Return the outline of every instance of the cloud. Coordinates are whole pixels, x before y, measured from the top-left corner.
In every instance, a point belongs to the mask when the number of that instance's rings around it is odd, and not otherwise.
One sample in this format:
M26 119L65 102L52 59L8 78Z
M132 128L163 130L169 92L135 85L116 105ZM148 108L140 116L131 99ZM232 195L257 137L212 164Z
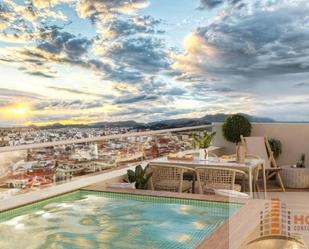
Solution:
M138 16L136 12L148 6L149 2L144 0L121 1L119 0L112 1L102 0L96 1L80 1L76 7L77 11L82 18L90 18L93 22L96 28L98 34L92 46L92 50L97 57L104 58L104 61L93 61L96 68L104 69L105 75L111 79L133 83L142 82L147 74L155 74L162 70L168 70L170 64L168 52L162 39L155 37L155 35L159 35L164 32L157 27L163 22L148 15Z
M166 119L166 117L170 117L181 114L186 114L191 113L194 111L192 109L178 108L180 109L170 108L172 109L166 108L162 106L156 106L150 105L142 108L140 106L132 107L129 109L120 111L113 113L114 116L119 117L136 117L143 118L143 120L147 121L151 121L155 120L158 121L164 119Z
M128 68L124 66L115 64L107 63L101 61L96 59L90 59L90 60L82 62L82 61L77 62L77 65L90 69L94 70L100 74L102 78L102 79L109 80L117 82L123 82L132 83L141 82L144 78L144 77L141 72L138 71L134 69Z
M157 27L163 21L155 19L150 16L141 16L119 15L112 11L110 13L114 17L107 20L99 18L95 20L98 36L94 41L93 48L93 52L97 55L113 63L113 65L119 68L125 68L127 72L130 71L139 72L139 74L155 74L162 70L168 70L170 65L169 56L169 52L163 40L157 36L164 32Z
M50 26L41 28L40 28L36 37L36 47L23 47L25 48L16 47L4 48L0 49L0 61L7 64L15 64L26 73L31 75L42 76L48 78L53 78L57 77L57 71L51 67L60 64L65 64L65 63L73 65L85 64L83 56L86 55L91 45L91 41L84 37L79 37L67 32L61 31L61 28L57 26Z
M51 89L56 91L69 93L71 94L84 95L96 97L101 97L99 98L105 97L103 98L107 97L107 98L111 97L110 95L100 94L87 91L84 91L76 89L62 87L50 86L49 85L48 89Z
M141 92L154 94L160 97L165 96L172 96L170 97L183 95L187 92L186 91L182 86L172 86L165 80L158 76L151 76L144 79L143 83L137 86L138 90Z
M81 110L102 107L103 103L101 100L95 100L87 101L79 99L63 100L52 99L44 101L39 101L34 104L33 107L34 110L41 111L45 110L46 111L55 110L61 112L61 110Z
M29 71L27 68L26 72L27 70L27 74L35 76L38 76L46 78L54 78L56 77L52 74L45 73L41 71L42 72L38 71Z
M73 34L64 30L66 26L44 25L37 26L30 32L19 32L31 34L25 40L29 42L29 45L22 48L18 46L0 50L0 62L15 65L21 70L30 75L48 78L56 78L59 76L58 71L59 66L67 64L71 66L76 66L86 68L101 76L103 80L108 80L133 83L141 82L145 79L145 74L151 74L156 73L169 67L168 54L161 40L150 36L164 32L155 28L162 22L149 16L139 16L131 15L137 10L148 6L148 1L135 0L130 2L118 1L99 1L79 1L76 6L77 12L83 17L92 19L97 29L98 35L94 38L90 39L82 36ZM38 0L33 2L31 8L35 11L37 7L40 14L43 8L50 8L61 3L70 3L71 1L54 0L44 1ZM114 17L110 19L101 17L108 14ZM12 12L16 15L13 8ZM19 37L15 37L17 41Z
M199 4L201 4L200 7L202 9L206 8L211 9L220 5L225 1L223 0L200 0L201 3Z
M279 3L271 5L259 6L257 2L252 3L251 13L248 9L234 10L225 18L219 20L198 28L192 33L188 35L185 41L185 46L186 52L180 55L176 55L173 67L184 75L205 80L211 75L215 76L234 75L241 75L245 77L253 77L270 75L283 74L307 72L309 68L308 58L309 52L306 42L309 37L308 29L304 28L306 21L306 16L309 10L308 5L302 5L303 1L297 1L298 4L282 5Z
M10 70L18 70L34 77L26 76L39 88L32 91L44 89L53 96L64 96L71 99L56 99L47 96L34 98L15 92L1 95L0 105L6 105L13 102L14 95L32 102L35 115L33 119L48 121L48 114L50 119L61 120L65 118L75 121L78 117L86 116L88 120L97 120L105 118L111 120L116 116L122 119L130 118L139 119L163 119L167 117L186 117L200 115L204 112L254 112L264 114L266 107L269 113L273 112L284 113L277 105L282 105L288 111L293 109L289 105L299 106L304 114L306 96L309 90L306 83L309 76L308 17L309 7L305 0L262 1L254 0L200 0L200 11L196 11L196 3L191 3L191 10L180 5L171 6L175 13L164 20L159 19L155 5L145 9L151 2L147 0L46 0L18 1L2 0L0 4L0 63ZM191 20L186 20L186 27L182 29L178 23L178 14L186 10L189 16L197 16ZM178 47L180 37L185 37L183 47ZM93 74L88 83L86 78L88 73ZM76 77L76 71L80 71L81 78ZM164 33L164 26L170 33ZM15 76L8 76L10 82ZM166 8L165 2L160 8ZM285 100L278 103L276 99ZM104 111L107 105L109 112ZM268 102L265 106L260 102Z
M43 96L40 95L32 92L30 92L18 90L6 88L0 88L0 93L1 97L17 97L15 98L23 97L31 99L39 99L43 97Z
M51 7L59 4L68 3L72 3L75 1L71 0L32 0L32 4L36 7L42 9L42 8Z
M167 54L164 50L164 46L160 40L146 37L148 38L134 38L128 39L124 41L120 44L116 44L108 49L104 55L112 59L118 63L123 65L127 67L136 69L146 73L156 73L161 70L168 69L170 64L167 57Z
M10 26L11 22L14 21L15 16L13 11L12 8L12 7L9 3L5 2L1 2L0 5L0 29L3 30Z
M158 96L152 95L140 95L134 96L130 95L126 95L119 98L114 101L115 104L129 104L133 103L140 102L150 101L158 99Z
M293 86L296 88L298 88L309 87L309 83L307 82L299 82L301 83L297 83Z
M30 103L37 101L42 101L40 100L44 99L44 96L31 92L18 90L14 89L6 88L0 88L0 107L6 107L11 106L17 104L21 102Z
M53 0L49 0L43 1L39 0L29 1L25 1L24 4L18 4L13 1L3 0L0 4L0 31L3 31L1 38L7 41L17 42L19 40L27 41L28 40L35 36L35 32L38 25L37 21L43 23L49 18L49 21L54 20L66 20L66 17L59 11L55 11L49 8L41 9L37 9L39 3L50 5L49 3L56 3L61 1Z
M229 4L230 6L234 6L238 5L238 7L243 7L243 5L242 0L200 0L200 4L199 9L203 10L204 9L212 9L217 7L225 3Z
M147 7L149 4L148 0L132 0L128 1L118 0L80 0L77 4L76 9L78 14L83 18L90 18L93 20L103 19L105 20L116 14L129 14L133 13L137 10Z
M107 24L109 25L104 25L103 27L99 25L99 30L104 38L113 39L117 39L121 37L125 37L134 35L147 34L161 34L165 32L161 30L157 30L156 28L161 22L161 20L159 20L155 19L150 16L139 16L141 17L127 18L119 18L113 19Z
M16 47L12 47L8 48L0 48L0 60L1 64L14 65L19 68L19 70L23 71L26 73L31 75L42 76L46 78L54 78L57 76L57 72L50 67L49 63L53 62L54 63L60 59L59 55L54 55L46 52L42 50L35 48L28 47L24 48Z
M63 54L64 57L72 58L73 59L78 58L85 54L88 50L92 42L84 37L78 37L70 33L61 31L59 30L62 29L57 26L53 26L40 29L40 40L38 44L37 48L47 52L51 54Z

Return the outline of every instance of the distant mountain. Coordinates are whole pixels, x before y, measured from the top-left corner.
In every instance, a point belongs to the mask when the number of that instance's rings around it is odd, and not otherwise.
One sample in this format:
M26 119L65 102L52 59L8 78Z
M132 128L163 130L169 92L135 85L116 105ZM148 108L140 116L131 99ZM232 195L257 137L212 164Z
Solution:
M189 126L195 126L200 125L209 124L211 123L206 120L201 119L203 118L184 118L180 119L175 119L165 120L154 122L153 122L146 124L147 128L155 130L161 129L176 128L184 127Z
M141 123L136 123L138 122L131 120L129 120L127 121L108 122L102 122L94 123L87 125L90 127L136 127L145 125Z
M153 129L160 129L175 128L189 126L193 126L209 124L216 122L224 122L224 120L230 115L224 114L215 114L211 115L205 115L204 117L198 118L186 118L178 119L164 120L156 122L152 122L147 124L148 128ZM248 118L249 122L267 123L271 123L276 121L270 118L258 117L245 114L241 114Z
M84 127L88 125L80 124L74 124L66 125L59 123L55 123L53 124L43 126L39 126L33 125L28 126L29 128L38 129L58 129L68 127L76 128L80 127Z
M187 118L175 119L163 120L154 122L146 123L139 123L133 120L112 122L101 122L93 123L85 125L81 124L75 125L64 125L57 123L50 125L41 127L31 126L41 129L54 129L68 127L76 127L99 128L104 127L119 128L126 127L150 129L155 130L162 129L177 128L189 126L194 126L201 125L210 124L214 122L223 122L229 115L221 113L220 114L206 115L200 118ZM245 114L241 114L248 118L252 122L256 122L263 123L261 122L270 123L274 122L276 121L270 118L260 117Z
M274 119L263 117L254 116L242 113L238 113L244 116L251 122L263 123L263 122L267 123L271 123L276 122ZM220 113L222 114L206 115L205 116L201 118L210 122L224 122L225 118L231 115L224 114Z

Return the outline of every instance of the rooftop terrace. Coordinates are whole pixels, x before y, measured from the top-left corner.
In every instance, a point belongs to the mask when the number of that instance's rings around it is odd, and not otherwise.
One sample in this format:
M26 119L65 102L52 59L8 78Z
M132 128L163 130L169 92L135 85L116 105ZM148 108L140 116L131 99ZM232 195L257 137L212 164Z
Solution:
M261 212L266 212L265 205L270 205L279 198L281 208L287 209L292 220L291 232L301 236L297 249L309 244L309 239L307 219L309 202L307 204L309 188L296 188L297 182L291 186L285 182L286 192L273 191L274 188L278 189L278 184L275 178L271 179L267 185L267 200L263 194L263 180L256 181L261 190L261 194L254 193L252 199L229 198L214 194L202 195L198 193L179 193L145 190L131 190L110 188L112 183L124 182L128 168L134 170L135 166L140 164L144 167L155 159L181 152L197 153L192 143L191 135L192 131L199 133L205 130L217 132L211 149L218 157L235 153L235 145L226 141L222 134L222 123L214 123L210 125L163 130L136 132L70 140L14 146L0 147L1 167L1 190L0 211L8 210L55 196L81 189L100 191L117 192L151 196L172 197L234 203L243 203L246 207L219 229L220 233L215 234L201 241L197 248L206 248L210 245L214 245L218 248L250 248L257 238L261 237L259 224ZM277 161L279 165L295 171L300 170L289 167L297 163L302 153L309 157L309 124L277 123L253 123L252 136L265 136L278 139L282 142L282 153ZM290 240L283 242L279 239L276 243L270 238L266 238L271 248L285 248L280 246L288 246ZM309 168L302 168L302 175L308 174ZM254 244L261 247L266 245L262 244ZM234 226L240 226L234 232Z

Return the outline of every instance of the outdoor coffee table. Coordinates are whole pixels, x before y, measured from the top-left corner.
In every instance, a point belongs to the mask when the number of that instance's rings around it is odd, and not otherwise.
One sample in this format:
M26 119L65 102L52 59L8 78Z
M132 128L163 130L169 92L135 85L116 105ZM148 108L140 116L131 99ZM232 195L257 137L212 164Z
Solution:
M239 163L235 161L224 160L219 158L209 158L209 160L200 160L196 156L192 161L176 160L170 160L165 157L161 157L149 161L149 165L156 166L156 165L161 166L159 165L168 166L179 166L188 167L194 169L198 167L218 167L236 169L244 171L248 174L249 188L249 196L253 198L253 174L254 170L262 166L263 172L264 194L265 199L266 197L266 177L264 165L264 160L260 159L246 159L245 163Z

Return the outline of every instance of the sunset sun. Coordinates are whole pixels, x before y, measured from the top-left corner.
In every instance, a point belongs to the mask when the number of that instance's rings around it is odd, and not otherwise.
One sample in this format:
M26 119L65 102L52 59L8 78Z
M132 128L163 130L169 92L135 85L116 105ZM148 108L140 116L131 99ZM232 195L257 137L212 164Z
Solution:
M30 111L30 106L27 104L23 103L19 103L12 106L9 106L2 109L3 113L6 118L13 119L21 119L25 118L29 115Z
M12 108L11 111L12 113L18 115L22 116L26 115L28 111L28 107L26 106L17 106L16 108Z

